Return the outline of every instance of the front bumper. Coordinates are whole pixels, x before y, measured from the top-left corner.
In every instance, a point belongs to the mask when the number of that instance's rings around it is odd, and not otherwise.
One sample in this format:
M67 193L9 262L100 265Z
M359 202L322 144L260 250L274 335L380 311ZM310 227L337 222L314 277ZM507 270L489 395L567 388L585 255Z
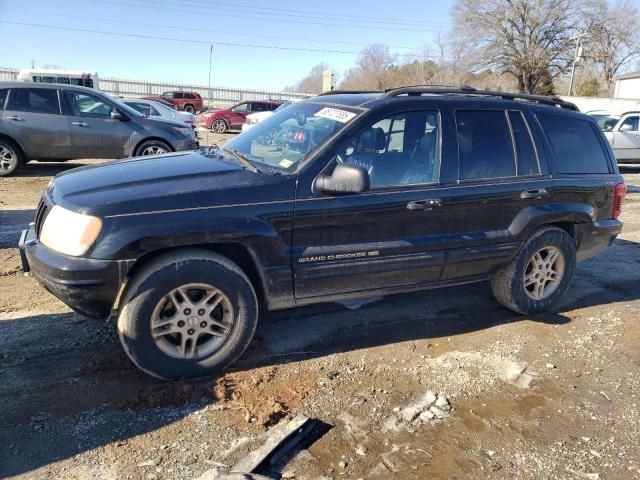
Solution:
M134 260L111 261L68 256L55 252L38 241L32 224L28 229L23 231L18 245L20 252L23 270L31 273L43 287L78 313L91 317L104 319L108 318L115 303L119 291Z
M199 142L195 134L194 137L190 139L187 139L174 142L174 146L176 152L180 151L199 150Z
M608 248L622 231L623 222L615 219L597 221L593 223L576 224L577 234L577 245L578 245L576 257L579 262L595 255Z

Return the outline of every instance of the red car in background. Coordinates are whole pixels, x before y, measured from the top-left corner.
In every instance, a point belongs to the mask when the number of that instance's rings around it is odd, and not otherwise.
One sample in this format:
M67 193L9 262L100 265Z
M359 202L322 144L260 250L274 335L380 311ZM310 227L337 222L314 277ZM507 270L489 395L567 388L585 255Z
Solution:
M211 129L217 133L223 133L230 129L240 129L244 123L247 115L251 113L269 111L275 110L282 102L267 100L262 100L258 101L244 101L225 109L215 110L208 110L204 112L197 117L198 123Z
M176 109L180 111L186 111L193 114L203 110L203 101L201 96L197 92L175 91L168 91L170 92L165 92L158 96L154 96L144 97L145 99L161 101L164 103L169 103L175 106Z

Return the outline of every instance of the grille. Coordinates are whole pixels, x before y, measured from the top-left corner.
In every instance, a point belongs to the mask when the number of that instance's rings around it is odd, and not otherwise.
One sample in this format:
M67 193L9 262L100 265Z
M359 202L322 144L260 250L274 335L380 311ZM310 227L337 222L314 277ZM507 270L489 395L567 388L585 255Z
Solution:
M41 230L45 219L48 213L49 209L48 205L46 203L43 197L39 203L36 211L35 222L35 228L36 236L39 240Z

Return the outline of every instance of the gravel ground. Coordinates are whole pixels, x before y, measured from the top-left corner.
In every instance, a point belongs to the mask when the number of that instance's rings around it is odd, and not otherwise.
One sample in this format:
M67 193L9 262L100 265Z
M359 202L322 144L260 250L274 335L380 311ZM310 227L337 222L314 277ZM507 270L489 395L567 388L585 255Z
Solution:
M74 313L20 271L16 236L32 218L39 195L53 174L86 162L64 164L29 164L20 175L0 182L0 477L47 479L195 479L214 468L222 472L263 442L271 426L300 413L322 420L332 428L318 440L279 467L284 479L353 478L640 479L639 345L640 339L640 166L622 170L630 190L623 214L624 232L609 251L579 265L573 284L558 312L530 317L519 316L496 305L486 283L389 297L350 310L334 303L262 315L255 340L241 360L223 377L194 382L162 383L143 375L130 364L115 337L113 325L90 320ZM222 142L230 136L205 136L202 143Z

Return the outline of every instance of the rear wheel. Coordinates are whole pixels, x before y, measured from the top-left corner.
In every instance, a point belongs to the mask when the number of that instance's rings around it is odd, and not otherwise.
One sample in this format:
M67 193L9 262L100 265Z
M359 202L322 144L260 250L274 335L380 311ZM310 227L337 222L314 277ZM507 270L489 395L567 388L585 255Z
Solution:
M11 141L0 137L0 176L7 176L11 175L22 166L24 162L24 158L19 148Z
M561 299L567 289L575 268L575 261L576 249L574 241L564 230L553 227L548 227L537 232L528 240L524 247L505 270L496 275L491 281L491 286L494 297L504 306L518 313L525 314L531 314L549 310Z
M190 104L186 104L188 105L185 105L184 110L185 111L193 114L194 113L196 112L195 106Z
M167 153L171 152L171 148L164 142L160 140L149 140L140 144L137 148L134 156L142 156L155 155Z
M121 342L129 358L146 373L162 379L173 379L202 376L219 372L241 355L251 341L257 324L258 308L254 290L246 276L238 266L224 257L207 251L194 249L175 252L154 259L135 274L126 289L118 316L118 329Z
M227 123L223 120L221 119L217 119L212 122L211 126L211 130L217 133L221 134L226 132L228 128L228 127Z

